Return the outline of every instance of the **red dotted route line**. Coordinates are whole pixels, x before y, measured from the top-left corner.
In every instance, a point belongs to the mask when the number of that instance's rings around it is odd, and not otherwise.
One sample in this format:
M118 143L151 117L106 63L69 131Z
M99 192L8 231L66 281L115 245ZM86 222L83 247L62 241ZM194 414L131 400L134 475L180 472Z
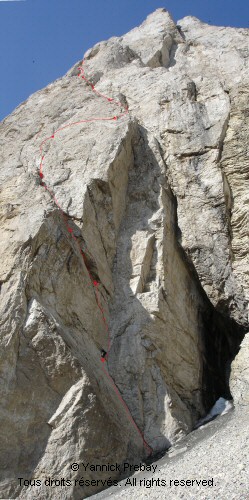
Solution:
M41 158L39 168L40 185L48 192L51 198L59 210L66 228L71 237L76 243L87 270L89 279L88 286L93 286L96 300L97 306L100 311L104 326L107 333L107 352L102 348L101 355L102 369L106 376L109 380L117 396L124 408L130 421L142 439L144 445L150 455L152 454L153 450L146 441L143 434L137 425L132 416L128 407L122 397L114 381L104 366L104 364L108 359L110 348L110 333L105 316L103 307L101 303L99 289L100 282L95 280L88 267L86 256L82 249L79 241L69 224L70 216L63 210L52 189L45 183L43 170L45 161L44 147L47 142L53 140L58 133L66 129L80 124L101 121L115 121L128 114L128 107L122 105L122 103L99 92L91 82L86 78L84 68L85 61L84 60L79 68L78 76L86 82L97 96L103 98L109 103L119 106L122 112L117 115L110 117L96 117L72 122L54 131L54 133L50 136L45 138L40 145L40 152ZM40 135L40 131L37 135Z

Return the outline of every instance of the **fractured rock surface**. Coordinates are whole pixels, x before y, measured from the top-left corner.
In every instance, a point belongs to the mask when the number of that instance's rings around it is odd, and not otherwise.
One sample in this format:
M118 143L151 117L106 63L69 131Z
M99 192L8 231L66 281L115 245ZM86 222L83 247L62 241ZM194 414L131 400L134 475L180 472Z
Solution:
M249 181L248 130L248 30L209 26L190 16L176 24L165 10L159 9L140 26L122 37L99 43L86 53L84 66L87 77L99 93L115 98L109 102L95 93L78 75L79 62L65 76L32 96L0 124L1 160L1 327L1 467L2 471L1 498L34 498L34 489L20 486L16 478L81 477L84 471L71 471L70 463L135 463L149 454L135 424L154 453L160 452L188 433L219 397L230 399L229 382L230 365L248 328L248 203ZM60 489L60 498L82 498L100 490L101 486L75 486ZM43 146L45 190L39 179L40 143L53 135ZM101 120L118 115L116 100L129 107L129 113L116 120ZM53 498L53 488L36 488L35 498ZM100 361L101 349L108 351L107 323L110 336L110 350L106 364ZM239 361L231 376L231 385L236 392ZM102 472L99 479L118 478L118 473ZM242 369L248 358L248 342L244 343ZM75 238L67 232L62 212L66 217ZM84 479L94 479L97 475L88 471ZM248 380L237 389L248 391ZM90 277L99 284L96 291Z

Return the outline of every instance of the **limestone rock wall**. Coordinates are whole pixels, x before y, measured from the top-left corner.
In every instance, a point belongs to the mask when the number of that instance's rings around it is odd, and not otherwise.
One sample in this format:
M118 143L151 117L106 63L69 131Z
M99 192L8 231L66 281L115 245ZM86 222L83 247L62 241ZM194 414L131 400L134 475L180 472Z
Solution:
M99 43L85 54L84 71L93 87L79 76L78 63L62 78L32 96L0 124L1 166L0 218L1 222L1 352L0 356L1 384L1 496L5 498L33 498L34 489L19 487L17 478L80 477L69 468L73 462L108 463L136 462L169 446L188 432L220 396L231 397L229 386L230 365L248 328L248 99L248 30L209 26L190 16L176 24L164 9L158 9L140 26L122 37ZM61 498L83 498L103 487L72 487L61 490ZM36 498L53 498L53 489L36 489ZM118 472L101 474L103 479L118 478ZM233 369L231 387L237 386L237 372ZM101 362L101 350L108 352L107 362ZM38 177L41 160L44 178ZM83 477L92 479L94 474L89 472Z
M231 390L235 403L239 405L249 405L249 367L248 363L249 341L249 336L247 335L244 339L241 345L239 353L236 357L232 364L232 367L230 380Z

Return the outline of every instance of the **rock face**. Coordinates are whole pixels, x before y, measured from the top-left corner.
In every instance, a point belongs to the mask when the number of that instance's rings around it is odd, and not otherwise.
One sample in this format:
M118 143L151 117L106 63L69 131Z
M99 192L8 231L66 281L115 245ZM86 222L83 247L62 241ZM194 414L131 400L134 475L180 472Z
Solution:
M158 9L139 27L122 37L99 43L84 55L84 72L76 65L65 76L32 96L1 123L1 278L1 442L1 498L54 498L54 487L43 486L46 478L67 478L72 484L56 489L58 497L80 499L102 489L104 484L79 486L75 478L96 479L96 472L70 469L71 463L134 463L169 446L190 431L219 397L231 398L228 381L230 365L248 328L248 195L249 189L248 118L248 30L212 27L192 17L185 18L176 25L166 10ZM42 480L41 487L24 485L17 478ZM119 478L119 472L98 472L98 479ZM248 365L248 341L243 351L242 367ZM232 373L232 388L238 383L236 368Z
M244 406L245 405L249 405L249 365L248 361L249 347L249 336L247 335L243 341L240 349L239 353L232 364L231 377L230 382L232 395L236 404Z

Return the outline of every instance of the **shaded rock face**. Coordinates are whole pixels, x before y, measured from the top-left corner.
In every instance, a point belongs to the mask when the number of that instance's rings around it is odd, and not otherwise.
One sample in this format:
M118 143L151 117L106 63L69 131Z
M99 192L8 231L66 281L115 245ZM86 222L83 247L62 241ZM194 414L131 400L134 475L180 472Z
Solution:
M40 498L54 498L54 488L21 487L17 478L69 478L72 485L60 489L60 498L82 498L102 489L103 485L81 486L74 484L74 478L96 479L96 472L70 470L71 463L134 463L146 457L150 449L156 454L189 432L219 397L231 398L228 381L231 363L248 328L248 150L248 30L211 27L192 17L185 18L176 25L167 12L160 8L139 27L122 37L99 43L86 53L84 66L87 77L100 93L115 98L111 102L98 95L78 74L78 64L62 78L32 96L0 124L1 157L1 356L1 498ZM248 380L240 384L237 375L248 362L248 346L246 342L231 375L233 391L248 391ZM91 120L118 116L117 99L130 110L117 120ZM119 471L98 473L98 479L119 478ZM43 163L44 187L38 178L41 155L46 156ZM101 349L108 352L107 362L101 363ZM41 143L55 134L54 140Z

